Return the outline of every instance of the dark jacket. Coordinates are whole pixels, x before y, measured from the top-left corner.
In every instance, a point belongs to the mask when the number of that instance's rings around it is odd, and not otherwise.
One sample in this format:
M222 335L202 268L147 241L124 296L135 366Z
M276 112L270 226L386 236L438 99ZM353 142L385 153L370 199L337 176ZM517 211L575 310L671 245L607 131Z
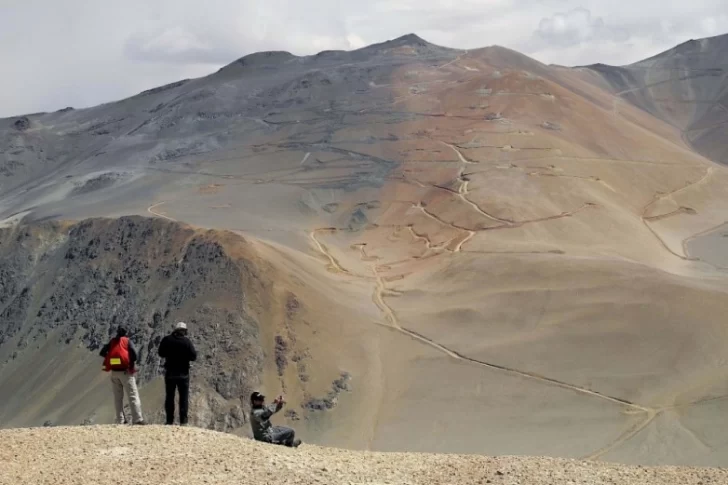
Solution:
M267 406L253 407L250 413L250 420L254 438L259 441L270 441L270 430L272 426L270 422L270 417L282 409L284 403L273 403Z
M189 375L190 361L195 361L197 357L197 353L191 341L187 336L177 333L172 333L162 339L158 351L159 356L165 359L165 375L168 377L186 377Z
M136 363L138 359L138 354L136 349L131 339L128 339L128 348L130 368L134 368ZM109 351L111 342L110 342L103 346L100 352L100 356L105 358Z

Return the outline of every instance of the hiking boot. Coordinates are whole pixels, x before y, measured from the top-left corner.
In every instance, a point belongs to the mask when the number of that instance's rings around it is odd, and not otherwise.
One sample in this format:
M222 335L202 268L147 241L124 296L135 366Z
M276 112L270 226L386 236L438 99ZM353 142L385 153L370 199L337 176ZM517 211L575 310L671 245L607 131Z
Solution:
M132 424L135 425L144 425L148 424L146 422L142 420L143 421L140 421Z

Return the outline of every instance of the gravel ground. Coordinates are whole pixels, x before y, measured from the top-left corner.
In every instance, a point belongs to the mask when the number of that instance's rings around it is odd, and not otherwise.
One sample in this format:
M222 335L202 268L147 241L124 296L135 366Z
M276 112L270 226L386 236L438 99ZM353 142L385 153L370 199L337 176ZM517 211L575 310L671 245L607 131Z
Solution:
M728 483L728 469L673 467L636 467L558 459L529 457L493 457L479 456L358 452L305 445L296 450L263 444L226 434L194 428L165 427L87 426L0 430L0 484L50 484L54 485L119 483L138 484L348 484L497 484L501 485L614 484L707 485Z

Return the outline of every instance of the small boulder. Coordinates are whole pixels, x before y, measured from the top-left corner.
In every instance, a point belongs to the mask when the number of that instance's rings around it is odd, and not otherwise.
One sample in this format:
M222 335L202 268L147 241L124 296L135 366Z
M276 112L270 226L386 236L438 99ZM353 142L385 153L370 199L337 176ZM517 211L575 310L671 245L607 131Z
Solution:
M29 118L24 116L17 119L14 123L14 127L19 131L25 131L29 129L30 127L30 122Z
M544 121L541 125L542 128L555 131L560 131L561 128L559 124L547 121Z

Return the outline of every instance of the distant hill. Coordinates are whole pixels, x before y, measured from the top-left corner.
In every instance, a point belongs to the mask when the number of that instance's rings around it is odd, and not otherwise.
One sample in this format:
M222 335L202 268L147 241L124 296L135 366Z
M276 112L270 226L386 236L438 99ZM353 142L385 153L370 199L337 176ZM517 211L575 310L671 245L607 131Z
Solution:
M716 161L728 164L728 145L724 142L728 123L728 34L715 37L688 41L674 48L642 61L626 66L618 67L599 64L586 67L599 73L606 85L625 100L672 124L682 131L687 140L702 154Z

